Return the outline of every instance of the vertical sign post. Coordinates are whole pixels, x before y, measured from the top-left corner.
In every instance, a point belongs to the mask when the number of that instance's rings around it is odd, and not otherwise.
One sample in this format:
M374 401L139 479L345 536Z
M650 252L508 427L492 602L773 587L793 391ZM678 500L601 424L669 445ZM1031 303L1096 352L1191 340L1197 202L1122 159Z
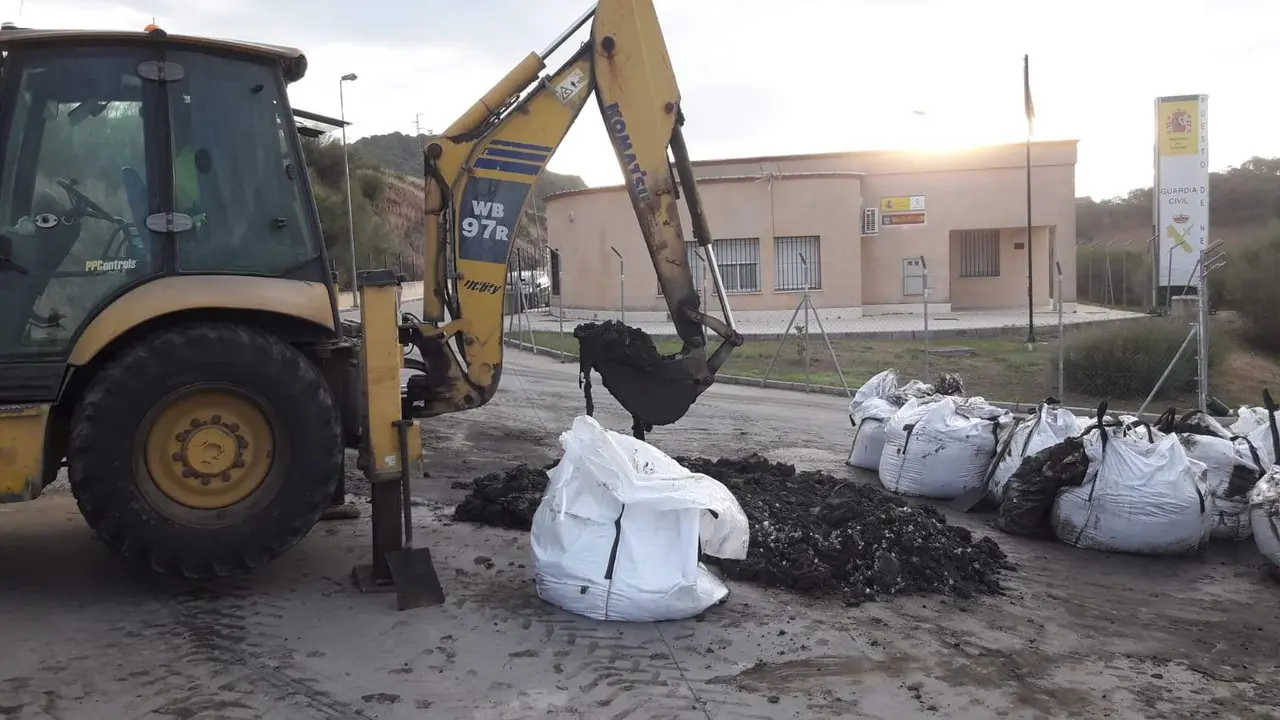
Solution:
M1159 239L1156 258L1167 266L1156 277L1164 282L1165 307L1171 307L1171 297L1193 287L1198 295L1202 288L1197 266L1205 247L1209 231L1209 182L1207 124L1207 95L1186 95L1156 98L1156 128L1155 233Z

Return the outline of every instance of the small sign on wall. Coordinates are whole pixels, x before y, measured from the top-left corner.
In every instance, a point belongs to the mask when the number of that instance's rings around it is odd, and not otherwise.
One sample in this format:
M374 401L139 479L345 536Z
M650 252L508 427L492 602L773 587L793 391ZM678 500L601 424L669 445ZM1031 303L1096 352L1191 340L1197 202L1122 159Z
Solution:
M881 224L885 226L922 225L926 223L925 196L921 195L908 196L882 197L880 201Z
M886 213L909 212L923 212L925 209L925 196L921 195L913 196L883 197L880 204L882 214Z
M882 214L881 219L882 225L887 226L916 225L923 225L926 221L926 214L923 212L906 212L886 215Z

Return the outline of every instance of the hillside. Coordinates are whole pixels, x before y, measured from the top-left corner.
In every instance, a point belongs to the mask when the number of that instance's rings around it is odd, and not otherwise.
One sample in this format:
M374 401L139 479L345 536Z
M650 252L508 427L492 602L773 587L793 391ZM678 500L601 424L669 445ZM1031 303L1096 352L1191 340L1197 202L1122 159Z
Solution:
M1077 198L1077 293L1082 301L1138 309L1144 309L1152 299L1150 245L1153 207L1151 186L1132 190L1127 195L1098 201L1088 197ZM1227 263L1225 271L1214 274L1215 281L1209 283L1211 304L1221 308L1238 306L1247 258L1258 259L1257 252L1269 253L1280 226L1280 158L1255 157L1242 164L1210 175L1210 214L1212 239L1222 241Z
M1263 227L1272 220L1280 217L1280 158L1255 157L1242 164L1210 175L1210 215L1215 235L1219 230ZM1131 190L1127 195L1100 201L1087 197L1077 198L1077 239L1082 244L1094 241L1104 242L1136 232L1144 243L1152 223L1152 187Z
M423 171L422 147L430 138L426 135L414 136L398 132L388 134L371 136L355 141L350 147L390 172L421 178ZM531 205L539 214L545 211L544 197L555 192L585 188L586 184L579 176L560 174L544 170L535 187L535 196Z
M360 267L389 266L406 273L412 279L420 279L423 270L422 245L425 222L423 214L422 145L428 137L393 133L363 138L350 144L348 152L353 188L352 208ZM327 245L341 284L345 287L350 276L350 258L348 224L341 144L332 135L320 139L305 141L304 147ZM586 184L580 177L544 171L535 186L534 196L516 229L515 240L517 248L539 248L546 245L545 196L560 191L585 188Z

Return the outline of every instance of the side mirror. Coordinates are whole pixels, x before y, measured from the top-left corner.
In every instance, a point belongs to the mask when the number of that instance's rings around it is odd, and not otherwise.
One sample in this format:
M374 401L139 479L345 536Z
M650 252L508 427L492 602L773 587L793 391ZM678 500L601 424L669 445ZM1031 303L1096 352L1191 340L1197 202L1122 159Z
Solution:
M211 154L206 148L199 148L194 155L194 161L196 170L201 174L208 175L212 167L212 159Z

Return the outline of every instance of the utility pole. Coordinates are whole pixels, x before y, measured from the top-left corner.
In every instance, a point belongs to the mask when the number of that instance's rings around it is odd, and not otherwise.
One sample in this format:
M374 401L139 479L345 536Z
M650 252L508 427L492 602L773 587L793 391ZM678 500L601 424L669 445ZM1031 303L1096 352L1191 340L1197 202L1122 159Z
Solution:
M415 138L422 135L421 124L420 120L422 115L423 114L419 113L415 115L414 125L415 123Z
M339 82L340 100L340 117L342 124L342 139L346 193L350 248L352 265L351 270L351 289L354 307L359 307L359 293L357 285L357 261L352 200L346 132L345 107L343 92L343 83L356 81L357 77L356 73L350 73L341 77Z

